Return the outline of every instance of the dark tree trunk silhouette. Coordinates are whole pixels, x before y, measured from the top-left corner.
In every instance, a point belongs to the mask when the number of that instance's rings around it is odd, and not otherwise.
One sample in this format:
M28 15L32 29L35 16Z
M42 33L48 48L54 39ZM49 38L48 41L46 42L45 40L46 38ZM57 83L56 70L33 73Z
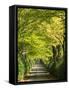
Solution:
M58 61L61 57L61 45L57 45L57 59Z
M57 55L57 48L53 46L52 47L53 55L53 59L54 63L56 63Z

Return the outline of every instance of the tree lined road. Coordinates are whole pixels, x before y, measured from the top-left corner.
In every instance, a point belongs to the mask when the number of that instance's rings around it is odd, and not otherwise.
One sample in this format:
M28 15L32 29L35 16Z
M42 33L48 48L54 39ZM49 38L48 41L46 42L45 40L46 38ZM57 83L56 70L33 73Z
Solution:
M66 52L65 47L66 49L65 35L66 37L65 32L66 31L65 27L66 19L65 21L66 12L65 10L49 9L41 9L25 8L19 8L18 11L18 81L27 80L35 81L42 80L54 80L54 78L50 73L50 72L58 78L60 79L64 79L65 77L65 64L64 57ZM41 59L44 64L44 66L40 61L39 63L38 59ZM47 69L46 69L46 65L49 66L49 73ZM27 76L25 79L26 74Z

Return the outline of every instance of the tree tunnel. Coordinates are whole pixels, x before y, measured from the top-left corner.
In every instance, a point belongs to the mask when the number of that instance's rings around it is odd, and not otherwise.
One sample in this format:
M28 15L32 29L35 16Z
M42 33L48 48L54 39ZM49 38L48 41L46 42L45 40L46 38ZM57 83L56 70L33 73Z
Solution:
M38 80L49 80L60 79L64 79L65 75L64 77L64 61L63 54L64 56L64 51L63 47L65 47L64 44L64 33L65 31L64 26L65 20L64 22L65 12L61 10L52 10L44 9L46 10L40 9L25 9L21 8L19 9L18 10L18 79L19 81L23 80L21 81Z

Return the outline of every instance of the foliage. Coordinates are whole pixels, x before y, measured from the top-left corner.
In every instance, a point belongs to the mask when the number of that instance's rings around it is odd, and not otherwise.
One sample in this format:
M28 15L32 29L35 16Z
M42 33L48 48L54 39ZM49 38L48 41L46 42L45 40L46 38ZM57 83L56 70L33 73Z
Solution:
M49 64L50 60L51 57L52 59L53 57L52 62L53 64L53 61L56 61L54 60L53 60L55 56L56 56L56 60L57 59L57 57L60 51L62 51L61 53L63 53L63 48L62 47L59 51L59 48L57 48L58 45L61 46L64 44L64 37L65 27L64 29L65 25L65 12L62 10L57 10L41 9L34 9L28 8L30 9L23 8L19 8L18 11L18 53L19 65L18 67L19 71L19 75L20 77L20 72L22 72L22 74L21 75L25 73L25 74L30 70L32 66L36 61L37 60L42 59L45 65ZM54 56L54 53L52 49L52 45L54 47L57 54ZM62 54L61 54L62 56L64 55ZM22 68L23 70L23 71L21 70ZM22 63L23 61L23 65ZM20 58L22 59L19 59Z

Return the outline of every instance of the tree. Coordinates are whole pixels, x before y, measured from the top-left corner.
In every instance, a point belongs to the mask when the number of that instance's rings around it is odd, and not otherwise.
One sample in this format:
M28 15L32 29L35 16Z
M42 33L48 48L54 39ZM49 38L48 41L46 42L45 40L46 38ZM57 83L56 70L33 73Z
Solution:
M63 56L62 45L63 47L64 42L64 38L65 28L64 30L65 24L65 12L62 10L55 10L43 9L45 10L41 9L30 9L32 8L27 9L23 8L19 8L18 11L18 55L19 59L20 57L22 58L18 60L21 60L22 63L23 61L24 71L23 73L28 73L30 69L35 62L40 59L45 63L48 61L50 61L50 58L53 57L53 61L56 62L58 58L59 57ZM61 54L62 52L62 56Z

